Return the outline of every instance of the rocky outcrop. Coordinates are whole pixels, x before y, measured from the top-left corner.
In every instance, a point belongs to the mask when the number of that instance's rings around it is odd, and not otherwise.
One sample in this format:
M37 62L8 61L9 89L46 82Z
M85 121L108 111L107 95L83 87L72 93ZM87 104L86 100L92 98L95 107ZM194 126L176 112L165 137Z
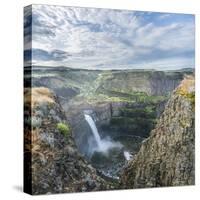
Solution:
M101 178L97 174L95 169L85 161L83 157L78 152L71 134L71 129L66 118L65 114L62 110L57 98L52 93L49 89L40 87L41 88L34 88L30 90L25 90L25 106L31 105L32 109L32 113L27 113L28 109L26 110L25 117L26 123L30 123L32 128L31 130L25 130L25 153L31 154L31 164L30 173L32 184L31 193L34 194L59 193L66 192L76 192L89 191L104 190L109 188L109 185ZM60 124L61 127L57 126Z
M195 176L194 172L195 164L194 156L195 152L195 141L194 100L194 77L188 77L182 81L180 85L173 93L172 97L168 102L163 113L160 118L155 128L151 133L149 138L145 140L141 146L140 150L134 158L125 168L121 177L121 183L124 188L139 188L152 187L169 186L192 185L195 183Z

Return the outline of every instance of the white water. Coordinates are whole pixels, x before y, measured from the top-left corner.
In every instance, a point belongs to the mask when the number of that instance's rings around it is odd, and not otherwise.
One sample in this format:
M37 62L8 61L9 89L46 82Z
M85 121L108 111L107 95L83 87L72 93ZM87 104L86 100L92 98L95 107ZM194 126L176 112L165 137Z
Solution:
M95 123L90 115L84 114L85 118L89 125L91 129L93 134L98 146L98 148L101 148L101 138L100 137L96 126Z
M127 161L129 161L132 157L132 156L128 151L124 151L124 156Z
M120 148L122 147L121 143L117 142L114 142L109 139L110 138L105 139L101 139L99 134L95 123L91 116L87 114L84 114L85 118L85 119L89 125L91 129L95 140L97 144L97 148L96 146L95 149L91 150L94 151L92 152L97 151L106 153L109 149L114 148Z

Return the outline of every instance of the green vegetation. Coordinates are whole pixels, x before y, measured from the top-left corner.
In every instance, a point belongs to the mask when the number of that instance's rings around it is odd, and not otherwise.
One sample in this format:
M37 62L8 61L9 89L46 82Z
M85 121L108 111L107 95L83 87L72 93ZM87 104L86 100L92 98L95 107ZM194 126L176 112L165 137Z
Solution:
M132 134L133 133L136 135L138 135L146 137L154 127L156 123L157 115L157 105L155 104L144 103L139 105L135 103L135 106L131 105L131 106L128 105L119 109L120 113L118 116L113 116L110 121L110 127L113 131L116 130Z
M130 93L119 91L111 91L104 89L100 89L102 90L98 92L100 93L96 93L96 95L93 95L93 99L97 98L106 101L113 101L120 102L122 101L131 102L146 103L155 104L161 101L167 100L168 98L168 96L159 96L149 95L144 92L130 92Z
M141 108L122 108L121 111L121 115L124 116L135 117L150 118L155 118L156 116L156 108L153 104L152 106L148 106Z
M139 134L140 136L144 136L144 137L148 136L148 135L155 125L156 121L156 119L154 118L134 117L125 117L121 116L119 117L112 117L110 123L111 130L112 129L117 129L121 131L126 131L126 133L135 133L136 135Z
M57 126L57 128L61 134L62 133L64 136L68 136L70 134L70 130L69 125L62 123L58 123Z

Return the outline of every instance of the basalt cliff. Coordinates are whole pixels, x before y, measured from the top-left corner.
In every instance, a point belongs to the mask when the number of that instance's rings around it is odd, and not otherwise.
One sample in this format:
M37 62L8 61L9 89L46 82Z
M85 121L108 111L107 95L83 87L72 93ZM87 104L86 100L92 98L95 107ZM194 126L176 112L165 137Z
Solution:
M74 140L71 135L71 130L65 115L60 105L58 100L48 88L40 87L31 89L25 89L25 150L26 174L25 180L31 181L31 193L35 195L40 194L44 194L70 192L77 192L90 191L105 190L110 188L108 183L105 182L102 178L98 176L96 170L81 156L77 150ZM31 129L29 129L29 124L31 125Z
M191 185L195 184L195 172L194 174L195 166L195 136L194 105L195 99L194 77L188 77L181 82L181 83L173 93L170 99L166 105L165 109L158 122L154 130L152 130L149 137L145 140L144 140L138 153L129 163L124 169L121 178L121 183L124 188L138 188L155 187L170 186Z

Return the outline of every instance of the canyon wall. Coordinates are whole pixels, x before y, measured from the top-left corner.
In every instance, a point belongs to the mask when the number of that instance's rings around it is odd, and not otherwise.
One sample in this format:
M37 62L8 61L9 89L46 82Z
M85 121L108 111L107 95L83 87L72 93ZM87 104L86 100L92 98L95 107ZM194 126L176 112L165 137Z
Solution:
M140 188L153 187L168 186L191 185L195 184L195 156L194 158L195 150L195 124L194 117L195 119L194 106L195 98L194 77L188 77L182 81L179 87L174 91L172 96L168 102L163 113L160 118L154 130L151 130L150 137L143 141L140 150L134 158L125 168L121 177L121 183L124 188Z
M29 163L25 164L30 164L30 168L26 168L29 178L32 183L31 188L31 193L35 195L38 194L61 193L66 192L73 192L90 191L105 190L110 188L108 183L98 176L96 171L79 153L72 137L71 132L71 128L66 120L66 116L62 109L58 100L48 88L38 87L30 90L25 88L25 119L26 127L31 127L31 129L25 129L25 159L30 158ZM28 126L29 123L32 126Z
M175 89L183 78L185 72L179 71L166 72L162 71L156 71L151 70L147 71L119 71L104 75L102 83L97 90L98 92L102 93L106 91L108 93L112 91L119 92L128 93L139 92L143 92L149 95L156 95L161 96L169 94L169 93Z

